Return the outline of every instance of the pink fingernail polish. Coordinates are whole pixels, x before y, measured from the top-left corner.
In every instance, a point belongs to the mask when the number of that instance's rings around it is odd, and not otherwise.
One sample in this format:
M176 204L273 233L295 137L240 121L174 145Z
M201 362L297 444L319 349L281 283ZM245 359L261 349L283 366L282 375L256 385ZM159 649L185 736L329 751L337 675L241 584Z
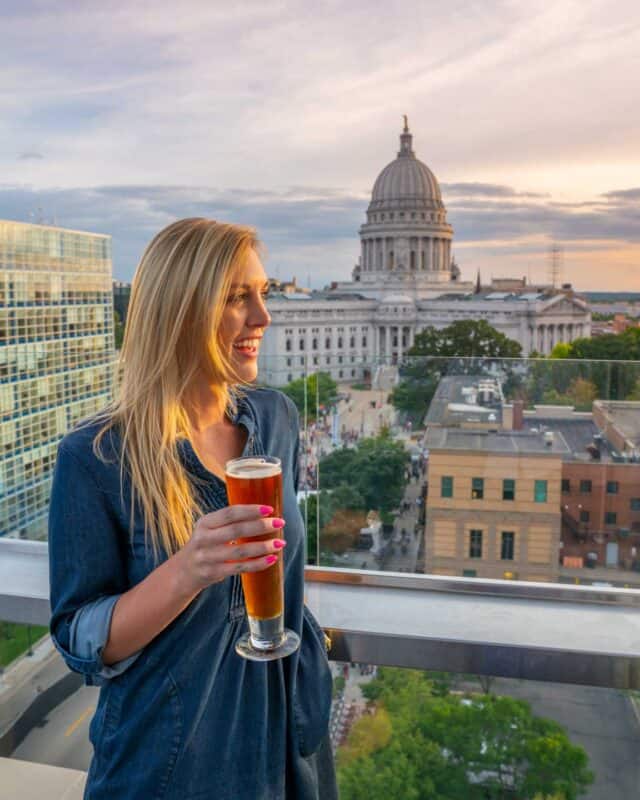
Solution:
M261 505L259 509L260 514L266 516L272 513L273 513L273 507L266 505Z
M266 557L266 563L270 565L274 564L277 560L277 556L275 555L271 555Z
M287 543L283 540L274 540L274 546L276 549L280 549L284 547Z
M276 518L272 520L272 527L278 529L283 527L284 525L284 520L283 520L279 518Z

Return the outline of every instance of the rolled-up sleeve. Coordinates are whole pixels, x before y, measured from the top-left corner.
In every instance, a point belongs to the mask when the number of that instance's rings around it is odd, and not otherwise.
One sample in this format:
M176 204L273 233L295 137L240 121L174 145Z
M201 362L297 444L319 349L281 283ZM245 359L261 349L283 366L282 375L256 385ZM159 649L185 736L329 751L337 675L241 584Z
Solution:
M139 654L108 668L102 662L102 650L107 641L112 613L118 597L128 589L125 564L125 544L112 504L112 498L101 489L88 465L66 446L64 440L59 446L53 476L48 523L51 619L50 630L53 642L70 669L83 674L86 685L100 685L108 678L124 670Z
M105 665L102 661L102 652L108 640L113 612L120 595L111 595L87 604L75 611L70 627L70 639L69 650L74 656L87 660L92 660L102 666L95 677L103 679L110 679L121 674L134 663L142 651L137 652L125 659L110 665Z

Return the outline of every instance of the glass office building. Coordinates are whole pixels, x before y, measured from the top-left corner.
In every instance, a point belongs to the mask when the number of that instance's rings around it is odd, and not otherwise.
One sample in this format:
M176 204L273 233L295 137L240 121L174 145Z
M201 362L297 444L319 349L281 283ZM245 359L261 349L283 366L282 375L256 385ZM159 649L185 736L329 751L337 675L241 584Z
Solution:
M109 236L69 230L47 226L0 220L0 537L45 538L52 471L59 439L80 419L105 406L112 397L116 354L114 350L111 240Z

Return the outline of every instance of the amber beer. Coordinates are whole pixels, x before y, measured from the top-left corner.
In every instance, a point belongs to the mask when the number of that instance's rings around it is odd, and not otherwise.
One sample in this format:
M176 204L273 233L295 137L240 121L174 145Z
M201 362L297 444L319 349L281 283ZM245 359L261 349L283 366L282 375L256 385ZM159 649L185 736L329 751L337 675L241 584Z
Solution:
M227 462L225 472L229 505L259 504L273 506L273 517L282 517L282 472L279 458L257 456L236 459ZM257 572L241 573L241 577L246 607L253 635L254 628L253 621L274 621L273 631L278 639L282 637L284 601L283 578L283 559L281 554L275 564ZM282 536L282 532L275 530L261 536L237 539L236 542L268 540L278 536ZM264 635L269 624L258 626ZM260 647L259 642L253 641L254 646Z

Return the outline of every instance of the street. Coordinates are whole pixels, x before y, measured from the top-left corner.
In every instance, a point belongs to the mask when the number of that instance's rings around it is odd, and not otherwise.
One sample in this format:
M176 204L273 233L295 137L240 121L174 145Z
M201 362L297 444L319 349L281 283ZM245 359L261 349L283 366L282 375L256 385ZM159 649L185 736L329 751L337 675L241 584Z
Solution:
M634 712L630 699L625 692L611 689L573 685L504 679L494 680L491 690L494 694L507 695L528 701L536 715L555 720L565 729L571 741L582 746L588 753L591 769L595 774L595 781L584 796L585 800L631 800L640 797L640 762L638 758L640 747L640 721Z
M87 771L92 754L92 747L88 738L89 725L96 707L99 689L92 687L82 687L49 713L40 724L33 729L13 753L11 757L57 766Z

